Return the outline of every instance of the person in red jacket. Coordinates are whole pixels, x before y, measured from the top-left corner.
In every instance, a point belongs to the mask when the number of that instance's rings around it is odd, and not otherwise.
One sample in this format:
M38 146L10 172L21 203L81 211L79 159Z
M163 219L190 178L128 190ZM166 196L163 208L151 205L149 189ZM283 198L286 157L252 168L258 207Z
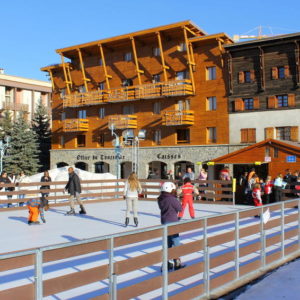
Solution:
M180 219L182 218L184 214L185 208L188 204L189 207L189 213L191 218L195 218L195 213L193 205L193 199L194 195L199 195L199 193L198 191L191 182L191 179L187 177L184 180L184 184L178 191L178 195L181 195L182 197L182 211L179 213L178 218Z
M267 176L265 183L263 184L264 192L264 196L265 204L270 204L268 203L273 202L271 198L272 194L272 190L274 185L274 181L273 183L271 176Z
M256 183L254 186L253 190L252 191L252 195L253 201L255 206L262 206L261 189L260 184Z

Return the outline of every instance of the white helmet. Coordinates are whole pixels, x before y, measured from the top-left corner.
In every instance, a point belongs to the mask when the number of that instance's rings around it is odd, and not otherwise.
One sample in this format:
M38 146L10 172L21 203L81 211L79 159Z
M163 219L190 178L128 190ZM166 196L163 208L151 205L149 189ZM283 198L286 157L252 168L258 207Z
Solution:
M164 182L161 187L161 191L164 192L172 193L171 192L175 189L176 191L176 187L174 183L170 182Z

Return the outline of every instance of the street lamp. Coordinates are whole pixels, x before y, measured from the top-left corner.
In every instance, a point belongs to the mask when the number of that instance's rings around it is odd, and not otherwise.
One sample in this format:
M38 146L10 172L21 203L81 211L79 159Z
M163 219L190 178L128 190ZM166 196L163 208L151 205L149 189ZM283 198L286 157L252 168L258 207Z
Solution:
M6 149L9 147L9 143L11 138L10 136L6 136L4 137L4 141L2 140L0 140L0 173L2 173L3 169L3 160L5 153Z
M115 150L116 160L116 171L117 179L120 179L121 175L120 162L121 157L121 153L122 149L121 149L119 136L115 133L115 127L113 123L112 125L111 123L110 128L112 134L115 138L114 146Z

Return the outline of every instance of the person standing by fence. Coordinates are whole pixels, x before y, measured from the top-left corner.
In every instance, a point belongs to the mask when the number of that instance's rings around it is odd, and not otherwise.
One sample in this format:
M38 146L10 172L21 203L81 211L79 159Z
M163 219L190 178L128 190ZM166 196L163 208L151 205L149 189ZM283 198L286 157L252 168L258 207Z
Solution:
M50 189L50 185L42 185L40 188L42 196L42 199L44 199L49 196L49 192L43 192L43 190L48 190ZM41 178L41 182L51 182L51 176L50 178L49 173L48 171L44 171L44 175Z
M170 182L164 182L161 188L161 193L158 199L158 205L160 209L161 213L161 224L166 224L176 222L178 221L178 214L182 209L181 205L176 196L176 187L174 183ZM175 247L180 245L180 241L179 234L168 235L168 248ZM168 271L173 269L177 270L186 266L181 263L180 257L173 260L174 264L168 261Z
M73 167L69 167L68 170L69 175L69 179L67 185L66 184L65 189L70 195L69 200L70 204L70 208L71 208L69 212L67 212L67 215L75 215L74 197L75 198L76 198L81 210L78 212L81 214L86 214L86 211L80 198L81 189L81 185L79 177L75 172Z
M199 193L196 187L191 183L191 179L187 177L187 178L184 179L184 184L178 191L178 195L180 196L181 194L182 198L182 211L179 213L178 218L180 219L183 217L185 209L188 204L189 208L189 213L191 218L195 218L195 212L193 204L193 201L194 195L199 195Z
M125 227L127 227L129 223L130 214L133 209L134 221L136 228L138 225L138 214L137 210L138 200L138 196L142 191L141 185L139 181L135 172L132 172L125 183L124 190L124 196L123 196L126 201L127 208L126 210Z

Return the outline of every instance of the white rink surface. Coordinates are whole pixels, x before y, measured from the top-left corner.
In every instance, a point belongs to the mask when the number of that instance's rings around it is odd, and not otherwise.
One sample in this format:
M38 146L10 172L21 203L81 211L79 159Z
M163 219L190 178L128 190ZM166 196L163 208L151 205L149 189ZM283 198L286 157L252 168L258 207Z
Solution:
M122 232L135 230L132 218L127 229L123 226L125 218L126 201L116 201L112 202L86 204L87 215L66 216L65 213L69 210L68 206L52 208L44 214L48 223L44 224L31 226L27 225L27 210L0 212L0 223L5 225L5 229L0 231L1 248L0 253L8 252L74 241ZM108 254L106 250L43 264L43 279L45 280L107 264L108 260ZM68 299L83 300L92 298L107 292L108 288L108 280L97 282L43 298L49 300ZM158 238L135 244L120 247L115 249L114 261L119 261L145 254L161 249L161 238ZM21 285L33 283L34 269L30 266L0 273L0 290L6 289ZM161 263L121 275L117 277L118 290L136 283L161 275ZM160 225L160 213L156 201L139 201L139 229L151 226ZM195 204L196 217L211 216L226 212L233 212L247 207L243 206L199 204ZM186 279L169 285L169 297L202 281L203 277L202 273ZM181 243L187 243L202 239L201 229L181 234ZM214 226L208 230L209 237L234 229L234 223L229 223ZM182 257L183 261L188 265L203 261L203 252L199 251ZM211 254L228 252L234 245L234 241L211 248ZM134 299L161 299L161 288L140 296ZM211 275L221 272L234 267L234 261L228 263L211 270ZM251 217L241 221L240 226L242 227L258 223L259 219ZM259 234L244 237L240 242L247 244L259 239ZM241 262L257 258L260 254L256 252L243 257ZM260 291L251 298L270 300L283 298L266 297L260 298ZM269 252L281 245L273 245L267 248ZM271 219L279 217L279 213L272 213ZM279 231L280 227L271 229L270 233ZM188 210L186 209L184 219L189 219ZM287 214L294 213L296 210L292 209ZM80 208L76 207L77 213ZM292 223L287 225L293 227ZM250 298L239 298L245 300ZM288 297L287 299L297 299Z

